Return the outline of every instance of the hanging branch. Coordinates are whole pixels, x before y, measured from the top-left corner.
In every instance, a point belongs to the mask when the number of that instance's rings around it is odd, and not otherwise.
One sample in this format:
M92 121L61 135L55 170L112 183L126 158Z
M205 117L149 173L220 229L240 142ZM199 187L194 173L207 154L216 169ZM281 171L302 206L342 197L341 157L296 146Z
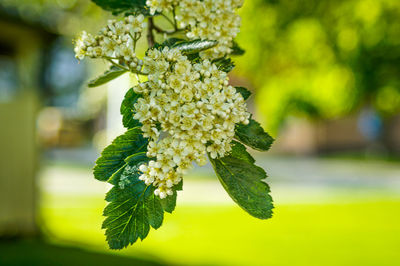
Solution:
M154 46L155 42L155 38L153 34L153 29L155 29L155 27L153 17L150 17L148 21L148 31L147 35L148 45L150 48Z
M162 225L165 212L172 213L175 208L178 190L182 190L183 175L196 163L204 167L208 158L225 190L237 204L251 215L260 219L267 219L272 216L273 202L265 179L267 175L263 169L255 165L255 160L247 151L245 146L261 151L268 151L274 140L251 116L247 109L246 101L251 94L246 88L230 86L228 73L235 67L229 55L245 53L233 40L239 31L236 9L240 7L240 1L221 10L228 15L222 18L216 10L220 7L211 2L211 7L203 1L195 1L203 8L209 8L213 16L195 14L193 6L181 4L192 0L176 1L177 5L162 6L151 0L148 6L142 1L93 0L99 5L115 14L126 12L124 20L110 20L97 36L83 32L75 44L76 57L81 60L85 57L105 59L111 64L110 69L89 84L90 88L100 86L126 73L136 74L138 84L127 91L121 106L122 123L127 132L118 137L103 151L94 168L94 176L97 180L110 183L112 187L105 198L108 203L103 213L105 217L103 226L110 249L121 249L147 237L151 227L157 229ZM146 31L146 18L148 50L142 59L136 53L136 43ZM173 27L166 30L155 24L155 16L165 18ZM166 40L162 43L156 43L156 34L163 34ZM182 31L189 33L178 38L166 37ZM141 81L139 75L146 75L146 81ZM188 25L181 29L177 25ZM221 35L222 27L226 32ZM219 36L212 39L208 36Z

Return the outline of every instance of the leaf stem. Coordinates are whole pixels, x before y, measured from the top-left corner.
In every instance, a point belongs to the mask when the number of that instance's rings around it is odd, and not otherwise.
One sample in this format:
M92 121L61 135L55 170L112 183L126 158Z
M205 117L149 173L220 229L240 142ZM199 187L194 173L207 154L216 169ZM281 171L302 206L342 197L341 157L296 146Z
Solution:
M131 71L127 68L126 68L123 66L119 64L114 62L111 58L107 58L107 62L108 61L115 66L119 68L123 69L127 71Z
M112 60L114 58L106 58L107 60L108 61L113 65L117 67L127 71L130 72L141 75L145 76L149 75L147 74L139 71L135 71L137 70L127 68L121 65L116 63Z

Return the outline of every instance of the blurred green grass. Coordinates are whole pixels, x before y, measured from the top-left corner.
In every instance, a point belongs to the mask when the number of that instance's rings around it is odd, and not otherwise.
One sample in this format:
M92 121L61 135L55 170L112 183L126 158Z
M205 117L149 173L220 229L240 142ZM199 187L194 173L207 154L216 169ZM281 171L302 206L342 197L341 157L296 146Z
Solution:
M277 205L273 219L265 221L254 219L234 205L200 205L180 204L172 215L167 214L163 225L160 229L151 231L148 238L123 251L108 251L104 236L100 227L102 220L101 213L105 204L101 196L63 196L47 193L42 196L42 214L45 230L52 241L63 243L71 242L81 247L114 254L139 257L151 257L174 264L187 265L400 265L400 259L400 199L396 196L383 193L373 193L364 200L352 200L352 192L347 195L340 194L340 203L309 203Z

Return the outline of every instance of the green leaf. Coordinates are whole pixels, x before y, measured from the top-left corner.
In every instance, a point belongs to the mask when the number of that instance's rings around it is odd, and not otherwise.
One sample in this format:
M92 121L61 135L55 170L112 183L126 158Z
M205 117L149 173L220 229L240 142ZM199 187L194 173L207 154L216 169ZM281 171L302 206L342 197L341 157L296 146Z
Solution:
M186 41L185 39L179 38L170 38L166 40L160 45L156 44L157 45L160 47L171 47L175 45L176 44L181 43L185 43Z
M169 213L171 213L175 210L177 198L177 191L181 191L182 190L183 182L182 180L181 182L173 187L173 195L169 196L164 199L161 199L161 203L164 210L165 211Z
M132 128L123 135L119 137L108 147L103 151L102 155L98 160L95 169L95 177L100 180L107 181L113 185L112 189L106 194L106 201L109 203L104 210L103 214L106 218L103 223L102 228L106 230L106 239L111 249L121 249L129 245L134 243L139 239L143 240L148 234L151 227L158 229L162 224L164 216L164 208L160 198L154 194L155 187L151 186L146 186L144 182L138 179L141 174L139 167L144 163L146 163L151 159L146 156L147 140L143 138L139 128ZM168 203L169 208L165 208L171 213L175 207L176 199L177 195L176 190L183 188L181 183L174 187L174 194L162 200Z
M193 54L215 47L218 43L217 41L209 40L192 40L194 41L189 41L183 42L177 41L170 47L179 49L182 53L187 54Z
M123 74L127 72L127 70L114 66L111 67L111 68L102 75L99 77L93 80L88 83L88 87L96 87L104 84L110 81L115 79Z
M122 172L118 177L113 179L113 183L112 183L114 187L107 193L106 197L106 201L111 202L116 200L120 195L125 194L128 196L142 193L146 187L143 181L138 179L140 173L139 169L140 165L147 162L147 160L143 160L142 162L138 162L133 164L128 164L124 166ZM119 193L113 193L117 191Z
M125 168L121 176L120 183L112 188L106 195L106 199L109 203L102 214L106 217L101 228L106 229L106 238L111 249L121 249L136 242L140 238L142 241L148 234L150 229L150 225L160 227L163 217L163 212L162 208L153 207L161 204L154 196L154 190L152 186L146 186L143 182L138 179L140 173L138 169L141 163L138 162L134 164L128 164Z
M247 152L244 146L239 143L234 143L234 151L229 155L222 158L210 159L214 169L221 183L230 196L240 207L253 216L260 219L267 219L272 217L273 202L271 197L269 194L270 190L268 185L263 181L267 176L264 170L254 164L254 159L248 159L252 157Z
M197 64L202 62L202 58L201 58L199 53L194 53L192 54L188 54L187 56L188 60L192 62L192 64Z
M103 151L100 158L97 159L96 164L94 168L94 174L95 178L101 181L107 181L116 174L121 174L122 169L120 169L126 165L125 159L134 154L144 152L147 150L147 146L148 142L147 139L143 138L141 130L137 128L130 129L124 134L118 137L106 148Z
M243 96L244 100L246 100L251 96L251 92L247 89L243 87L235 87L237 92L238 92Z
M259 123L252 119L251 118L248 125L240 124L237 125L235 131L235 138L244 144L254 149L261 151L265 151L269 150L274 140L268 133L264 131L264 130Z
M122 174L123 174L127 165L132 165L134 164L147 162L151 159L147 157L146 152L147 151L142 151L144 152L139 152L131 155L124 159L125 164L120 167L109 179L108 181L110 184L123 186L124 180L121 181Z
M102 228L106 230L106 235L107 241L111 249L121 249L136 242L139 238L143 240L149 232L150 228L147 213L145 207L145 200L151 192L151 189L147 189L143 182L139 182L133 183L123 188L123 189L115 185L107 194L106 200L110 202L104 210L103 214L106 218L103 223Z
M240 142L232 141L232 147L231 156L240 159L249 163L252 164L255 162L254 158L246 151L246 147L239 143Z
M147 151L143 151L141 152L136 153L132 155L131 155L124 160L127 164L130 164L142 161L148 159L146 160L150 160L151 159L147 157L146 152Z
M146 6L146 0L92 0L93 2L102 8L108 11L110 11L115 15L116 15L123 12L139 12L145 15L148 15L148 10Z
M145 204L146 209L149 221L149 223L154 229L158 229L162 224L164 215L163 216L164 211L159 198L153 193L153 194L146 199Z
M123 117L123 123L124 127L129 128L127 129L136 127L141 126L141 123L133 118L134 114L134 105L141 96L141 95L136 94L132 88L130 89L129 89L125 96L125 97L121 105L120 112Z
M234 40L233 45L231 48L232 50L231 55L241 55L245 54L245 50L240 47L236 41L235 42Z
M221 58L220 58L213 60L213 62L218 68L218 69L227 73L228 73L234 69L235 65L231 59L229 58L223 57Z

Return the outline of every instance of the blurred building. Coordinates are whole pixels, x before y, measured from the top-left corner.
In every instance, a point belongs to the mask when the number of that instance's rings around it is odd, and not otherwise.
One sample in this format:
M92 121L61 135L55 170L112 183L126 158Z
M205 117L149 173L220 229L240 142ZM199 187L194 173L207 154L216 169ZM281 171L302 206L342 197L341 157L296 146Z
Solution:
M38 25L25 23L19 16L5 12L0 8L0 122L1 126L0 135L1 148L0 153L0 235L35 235L38 231L36 223L37 201L38 197L35 182L35 178L38 165L38 153L36 137L36 116L40 105L39 97L44 59L44 52L57 36Z
M389 154L400 154L400 115L396 116L384 121L374 112L370 110L366 110L339 119L325 120L320 120L295 117L288 118L281 131L276 144L275 151L292 154L310 154L356 152L367 152L384 155Z

